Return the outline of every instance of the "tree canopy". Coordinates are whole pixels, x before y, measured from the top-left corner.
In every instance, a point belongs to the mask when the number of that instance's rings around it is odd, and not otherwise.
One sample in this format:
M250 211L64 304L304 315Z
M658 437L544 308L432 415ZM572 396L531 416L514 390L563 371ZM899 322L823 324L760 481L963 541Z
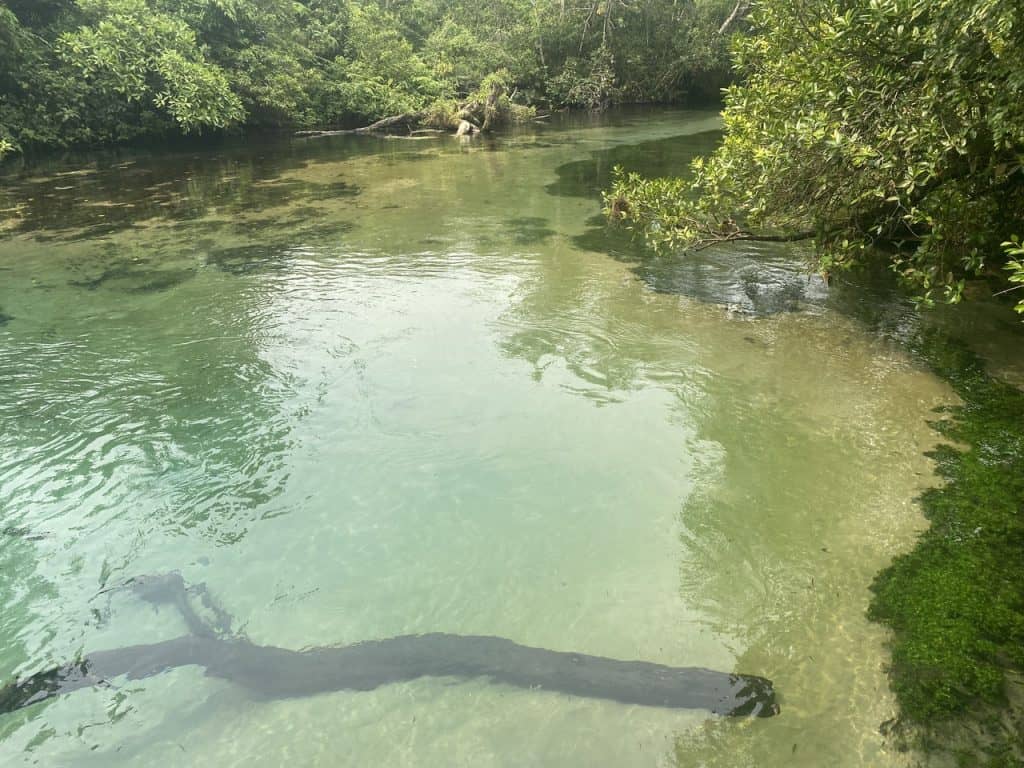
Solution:
M713 156L694 165L692 180L646 179L620 171L607 197L607 212L663 247L695 247L728 240L813 238L823 274L879 258L888 260L923 302L961 300L967 278L985 276L1024 285L1024 260L1019 237L1024 233L1024 7L1015 0L759 0L748 17L754 34L735 38L733 52L739 81L726 92L725 141Z
M250 128L318 128L363 123L401 112L450 109L451 103L478 90L487 77L499 73L511 99L521 105L602 107L617 101L678 102L690 97L716 96L728 77L727 44L717 30L734 6L731 0L496 0L484 3L457 0L0 0L0 156L20 148L120 141L137 137Z

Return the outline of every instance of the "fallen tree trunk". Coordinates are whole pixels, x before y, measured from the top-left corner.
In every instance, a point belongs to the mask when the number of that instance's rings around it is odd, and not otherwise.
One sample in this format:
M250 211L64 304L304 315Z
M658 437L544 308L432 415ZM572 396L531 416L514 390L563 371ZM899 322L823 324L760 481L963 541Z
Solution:
M294 132L294 137L307 138L314 138L338 135L349 134L355 132L352 130L348 130L338 129L336 130L303 130Z
M421 111L396 115L383 118L367 126L355 129L355 133L378 133L411 132L414 128L419 127L427 116L427 113Z
M504 85L499 82L492 82L484 101L471 99L459 105L448 115L443 112L423 110L388 116L362 127L349 131L300 131L295 135L307 137L325 136L343 133L372 134L411 134L428 130L448 129L461 136L488 132L513 120ZM542 119L549 116L545 115L535 119Z

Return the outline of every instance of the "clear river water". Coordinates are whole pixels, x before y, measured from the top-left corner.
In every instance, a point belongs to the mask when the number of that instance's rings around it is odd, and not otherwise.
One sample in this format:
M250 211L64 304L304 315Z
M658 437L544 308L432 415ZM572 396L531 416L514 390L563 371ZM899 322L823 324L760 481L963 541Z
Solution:
M497 635L531 646L761 675L775 681L782 714L766 719L719 718L705 711L648 708L471 680L427 678L377 688L266 702L193 666L82 690L0 717L0 764L56 766L901 766L915 759L887 743L878 726L896 713L886 676L886 630L864 618L872 578L925 524L914 497L935 479L925 452L938 438L926 422L955 395L905 351L900 334L924 321L907 302L870 287L821 282L795 247L743 246L685 255L653 255L602 225L598 193L616 162L650 173L678 173L720 138L715 113L659 110L570 117L491 139L388 139L349 135L58 158L0 179L0 676L5 682L92 651L172 638L187 631L179 612L155 608L114 587L137 575L179 570L190 583L204 582L244 635L257 643L295 649L430 632ZM983 307L956 322L995 358L1013 320ZM1018 377L1020 360L996 360Z

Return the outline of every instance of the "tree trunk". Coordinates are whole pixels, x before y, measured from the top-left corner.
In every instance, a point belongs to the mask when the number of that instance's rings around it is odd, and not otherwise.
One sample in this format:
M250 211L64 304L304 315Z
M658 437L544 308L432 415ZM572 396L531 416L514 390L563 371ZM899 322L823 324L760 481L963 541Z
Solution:
M720 35L725 33L731 25L738 17L742 17L749 10L750 0L737 0L737 3L729 17L724 21L718 32Z
M495 80L491 85L489 93L484 108L484 119L481 128L481 132L488 132L493 127L495 123L500 121L500 114L499 105L501 97L504 95L505 90L503 85Z
M367 126L356 129L356 133L384 133L411 132L413 128L420 125L426 116L425 112L414 112L386 117Z

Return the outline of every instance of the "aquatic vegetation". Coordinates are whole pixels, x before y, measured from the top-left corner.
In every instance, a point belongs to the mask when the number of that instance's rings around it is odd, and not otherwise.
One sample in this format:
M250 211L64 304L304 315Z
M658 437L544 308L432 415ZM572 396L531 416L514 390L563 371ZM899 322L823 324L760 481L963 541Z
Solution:
M154 293L170 289L194 277L197 271L193 268L179 269L145 269L129 263L117 265L106 269L96 277L80 280L69 281L70 285L91 290L96 290L109 283L114 283L129 293Z
M309 184L309 189L307 196L309 200L330 200L342 197L354 197L360 194L362 189L357 185L351 184L341 181L323 184Z
M271 244L255 244L217 249L208 253L206 257L206 263L228 273L236 275L243 275L251 272L280 269L286 265L288 256L284 248Z
M964 765L979 764L981 759L1002 760L992 765L1020 765L1024 737L1004 730L985 705L1006 705L1006 672L1024 668L1024 516L1024 392L987 374L982 361L960 343L935 333L923 335L913 346L930 368L951 384L963 402L946 410L932 425L947 441L930 453L945 484L924 492L920 501L931 524L912 551L899 557L876 578L869 616L893 627L891 680L906 720L930 730L953 718L978 735L974 749L961 758Z
M549 220L539 217L519 217L506 220L505 225L512 233L512 239L516 244L525 245L533 245L544 241L558 233L549 226Z
M289 176L328 149L323 145L302 146L303 152L287 156L278 154L269 159L245 154L244 146L239 143L223 154L167 155L132 174L118 168L108 168L87 177L69 176L56 170L67 167L61 159L53 158L30 178L7 177L0 191L0 208L17 209L17 215L5 219L0 231L3 236L29 235L39 242L68 242L83 241L158 224L190 233L211 233L232 227L245 232L264 226L277 226L286 217L319 216L320 208L307 203L354 198L363 192L358 185L339 180L322 183Z

